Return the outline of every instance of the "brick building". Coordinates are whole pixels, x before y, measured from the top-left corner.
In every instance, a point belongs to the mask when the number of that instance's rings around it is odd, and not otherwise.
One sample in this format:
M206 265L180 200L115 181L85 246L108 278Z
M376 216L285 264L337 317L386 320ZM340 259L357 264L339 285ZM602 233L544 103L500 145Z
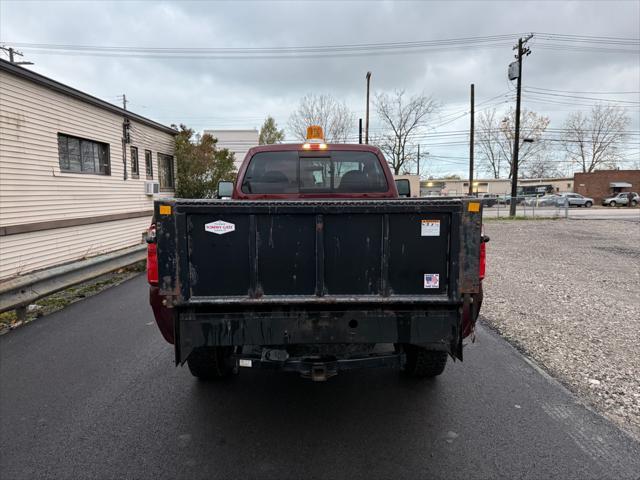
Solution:
M602 170L589 173L575 173L574 178L574 191L585 196L593 198L597 205L604 199L620 192L640 192L640 170Z

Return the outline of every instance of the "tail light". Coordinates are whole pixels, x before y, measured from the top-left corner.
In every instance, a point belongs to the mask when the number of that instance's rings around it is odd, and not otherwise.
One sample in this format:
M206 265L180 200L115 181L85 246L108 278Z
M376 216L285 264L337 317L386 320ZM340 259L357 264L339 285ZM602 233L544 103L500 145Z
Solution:
M486 269L486 243L489 242L489 237L484 234L484 226L483 224L481 232L480 255L479 270L479 274L480 280L484 280Z
M158 264L157 253L156 232L156 228L155 224L152 224L147 231L147 278L150 285L158 285Z

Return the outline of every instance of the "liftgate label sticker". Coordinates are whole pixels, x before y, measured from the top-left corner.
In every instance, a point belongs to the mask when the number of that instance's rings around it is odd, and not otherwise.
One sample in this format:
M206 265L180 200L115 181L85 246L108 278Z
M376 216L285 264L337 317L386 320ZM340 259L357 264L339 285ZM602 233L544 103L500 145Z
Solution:
M421 220L421 236L440 236L440 220Z
M212 233L220 235L231 232L235 231L235 224L219 220L214 222L208 223L204 225L206 231Z
M424 274L424 287L425 289L432 288L439 288L439 274Z

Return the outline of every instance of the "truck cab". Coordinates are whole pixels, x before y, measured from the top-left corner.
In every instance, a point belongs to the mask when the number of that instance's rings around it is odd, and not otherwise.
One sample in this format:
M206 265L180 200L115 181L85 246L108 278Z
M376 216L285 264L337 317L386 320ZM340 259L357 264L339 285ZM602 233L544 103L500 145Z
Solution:
M157 200L149 236L148 274L151 304L163 338L174 345L176 364L186 363L194 376L206 380L226 378L244 368L274 368L297 372L306 378L322 382L343 370L368 367L396 367L405 375L424 378L441 374L449 356L462 360L462 339L472 333L482 300L481 281L484 275L484 239L481 232L481 201L459 198L400 198L388 164L379 149L368 145L325 144L320 127L310 127L305 144L269 145L250 148L233 184L221 182L217 199Z

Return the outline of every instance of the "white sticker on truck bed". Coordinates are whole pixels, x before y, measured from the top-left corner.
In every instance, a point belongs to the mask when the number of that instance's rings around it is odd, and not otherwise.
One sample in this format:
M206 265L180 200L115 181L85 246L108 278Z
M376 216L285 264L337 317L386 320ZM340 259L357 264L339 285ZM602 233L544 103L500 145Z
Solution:
M208 223L204 225L206 231L212 233L221 235L227 233L235 231L235 224L219 220L214 222Z
M430 288L439 288L439 274L424 274L424 287L425 289Z
M440 220L421 220L421 236L440 236Z

